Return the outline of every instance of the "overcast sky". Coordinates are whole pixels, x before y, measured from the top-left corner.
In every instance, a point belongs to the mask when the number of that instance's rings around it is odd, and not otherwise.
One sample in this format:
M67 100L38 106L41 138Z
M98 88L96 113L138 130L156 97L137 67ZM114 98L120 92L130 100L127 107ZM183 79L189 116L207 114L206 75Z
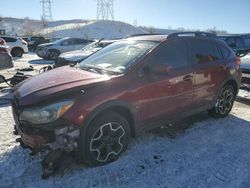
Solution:
M114 0L114 12L115 20L122 21L133 24L136 19L138 25L147 26L151 26L161 28L167 28L170 26L174 28L182 27L190 29L198 29L202 30L214 27L220 30L226 30L231 33L250 33L250 0L171 0ZM52 12L53 20L72 19L96 19L96 8L97 0L52 0ZM28 17L36 19L40 19L42 14L42 5L39 0L0 0L0 16L6 16L22 18L23 17Z

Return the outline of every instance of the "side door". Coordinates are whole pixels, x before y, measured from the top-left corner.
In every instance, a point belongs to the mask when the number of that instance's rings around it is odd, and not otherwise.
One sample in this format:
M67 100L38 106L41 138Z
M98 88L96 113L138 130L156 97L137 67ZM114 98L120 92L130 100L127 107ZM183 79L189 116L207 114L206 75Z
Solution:
M187 47L187 43L183 40L171 40L162 44L158 51L155 52L152 56L148 58L145 64L141 69L147 69L151 71L143 71L145 72L149 72L151 73L146 73L140 78L138 78L135 84L140 86L135 91L134 95L136 95L138 99L138 103L137 105L141 121L144 125L150 122L158 121L160 119L170 119L178 115L183 112L187 111L192 106L193 88L193 76L189 67L188 62ZM150 74L150 76L146 75Z
M203 107L205 108L207 104L208 106L214 99L219 85L225 77L226 71L226 61L223 61L222 55L216 43L208 39L198 38L193 38L189 40L189 59L190 63L194 76L194 99L193 97L194 104L194 108Z
M61 53L69 51L71 51L75 50L74 39L72 38L68 38L70 39L67 39L61 44L60 49Z

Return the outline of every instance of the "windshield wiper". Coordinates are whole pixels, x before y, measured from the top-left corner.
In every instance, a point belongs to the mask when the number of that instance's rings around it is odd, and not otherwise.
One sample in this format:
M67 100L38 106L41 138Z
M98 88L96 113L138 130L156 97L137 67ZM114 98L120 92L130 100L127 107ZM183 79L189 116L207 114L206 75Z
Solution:
M95 66L85 65L83 66L79 66L80 69L88 71L97 73L102 74L103 74L103 73L102 69Z

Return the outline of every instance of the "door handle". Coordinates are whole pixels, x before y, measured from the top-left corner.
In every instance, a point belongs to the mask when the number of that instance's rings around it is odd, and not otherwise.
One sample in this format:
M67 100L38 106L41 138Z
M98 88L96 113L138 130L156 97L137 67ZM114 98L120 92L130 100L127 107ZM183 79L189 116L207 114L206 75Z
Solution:
M184 81L188 81L193 79L193 75L185 75L183 78Z
M224 65L219 65L218 68L220 72L222 72L226 70L226 66Z

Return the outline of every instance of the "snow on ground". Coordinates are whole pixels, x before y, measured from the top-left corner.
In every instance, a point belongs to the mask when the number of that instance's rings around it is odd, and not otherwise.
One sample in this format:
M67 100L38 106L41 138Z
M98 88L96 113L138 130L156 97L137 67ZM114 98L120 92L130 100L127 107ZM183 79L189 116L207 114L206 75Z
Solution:
M146 33L142 29L138 28L126 23L117 21L91 21L87 23L71 23L47 28L41 31L41 34L46 35L49 37L81 37L89 39L99 39L103 38L108 39L113 39L122 38L130 34Z
M223 119L215 119L211 118L204 112L181 121L168 128L163 128L158 130L143 134L132 140L128 149L119 160L105 166L92 168L77 164L73 165L65 172L54 176L45 181L41 179L42 168L40 164L41 156L29 156L30 151L22 149L14 140L19 137L12 135L14 122L11 111L11 107L7 105L0 105L0 187L90 187L250 187L250 152L249 148L250 138L250 106L235 101L235 104L230 115ZM24 58L15 60L15 67L27 65L24 61L37 59L37 56L33 54L26 54ZM39 60L40 64L31 64L37 67L44 65L43 61ZM239 91L245 95L243 96L250 97L250 92Z

